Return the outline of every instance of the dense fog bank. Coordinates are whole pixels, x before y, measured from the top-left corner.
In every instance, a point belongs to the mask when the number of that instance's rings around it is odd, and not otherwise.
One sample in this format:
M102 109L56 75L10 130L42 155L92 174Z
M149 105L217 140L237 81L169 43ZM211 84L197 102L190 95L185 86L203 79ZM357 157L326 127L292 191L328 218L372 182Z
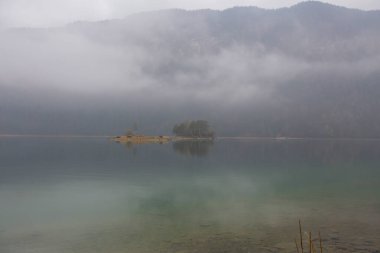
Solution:
M380 117L378 113L380 89L379 81L380 73L380 12L353 10L315 2L309 2L277 10L266 10L253 7L241 7L218 11L206 10L194 11L172 10L136 14L123 19L98 22L79 22L62 27L46 29L14 29L0 32L0 133L99 134L118 134L137 122L140 131L152 133L170 133L173 124L188 119L208 119L220 135L319 137L380 137Z

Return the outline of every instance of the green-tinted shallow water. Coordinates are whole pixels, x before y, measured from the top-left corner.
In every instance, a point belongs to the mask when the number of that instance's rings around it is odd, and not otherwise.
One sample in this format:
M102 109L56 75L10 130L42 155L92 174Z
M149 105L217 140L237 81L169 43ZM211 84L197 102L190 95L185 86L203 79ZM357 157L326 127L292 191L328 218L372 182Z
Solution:
M128 147L102 139L72 139L2 138L0 144L0 253L64 253L69 252L88 253L98 252L111 253L118 252L145 253L168 252L295 252L294 239L297 235L298 218L302 219L306 229L315 233L320 229L329 252L380 252L380 142L374 141L217 141L212 144L203 143L154 145Z

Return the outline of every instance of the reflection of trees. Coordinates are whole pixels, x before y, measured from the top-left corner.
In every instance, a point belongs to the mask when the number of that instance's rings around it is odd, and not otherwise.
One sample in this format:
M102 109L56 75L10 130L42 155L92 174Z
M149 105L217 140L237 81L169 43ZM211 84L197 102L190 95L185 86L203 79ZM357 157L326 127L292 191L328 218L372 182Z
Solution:
M173 149L177 152L184 155L197 156L206 156L209 152L211 146L213 146L213 141L207 140L186 140L184 141L178 141L173 143Z
M137 149L135 145L131 142L125 142L127 143L123 143L123 144L126 148L128 151L129 152L130 152L134 155L132 156L136 156L137 154Z

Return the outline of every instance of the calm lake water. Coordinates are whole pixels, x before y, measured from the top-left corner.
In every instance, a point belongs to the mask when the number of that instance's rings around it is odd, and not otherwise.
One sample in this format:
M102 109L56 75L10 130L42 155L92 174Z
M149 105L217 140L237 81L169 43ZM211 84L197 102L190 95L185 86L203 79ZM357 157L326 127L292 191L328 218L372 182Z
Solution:
M218 140L213 143L179 143L127 146L104 139L1 138L0 146L0 253L92 253L96 252L107 253L237 252L296 252L293 238L298 237L298 219L302 220L305 230L312 230L314 235L320 230L326 247L332 252L380 252L380 141L324 141L286 140L282 141L258 140L254 141Z

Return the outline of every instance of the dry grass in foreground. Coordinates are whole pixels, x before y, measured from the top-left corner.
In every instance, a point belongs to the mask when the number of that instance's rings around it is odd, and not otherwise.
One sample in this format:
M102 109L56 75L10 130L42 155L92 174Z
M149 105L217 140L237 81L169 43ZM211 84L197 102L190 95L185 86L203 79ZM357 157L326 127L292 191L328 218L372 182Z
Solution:
M317 251L320 251L318 252L323 253L323 245L320 231L319 231L317 240L312 238L312 233L310 232L303 232L302 229L301 221L299 219L299 237L300 235L299 243L297 239L295 239L296 249L297 249L297 253L303 253L307 252L312 253L317 253ZM303 234L307 235L306 236L306 239L308 243L305 246L303 237L304 238ZM317 242L318 245L315 244L314 241L318 241Z

